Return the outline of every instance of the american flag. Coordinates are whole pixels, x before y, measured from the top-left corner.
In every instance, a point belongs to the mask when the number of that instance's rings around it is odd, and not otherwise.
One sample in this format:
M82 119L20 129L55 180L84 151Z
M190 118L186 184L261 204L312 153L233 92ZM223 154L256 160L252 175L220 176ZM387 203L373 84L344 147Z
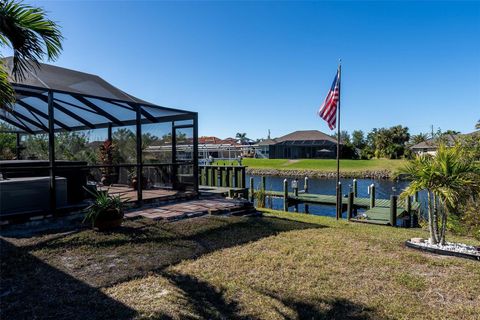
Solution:
M318 115L327 122L329 127L332 131L336 126L336 120L337 108L339 104L340 94L340 79L339 74L340 70L338 70L331 87L324 101L318 111Z

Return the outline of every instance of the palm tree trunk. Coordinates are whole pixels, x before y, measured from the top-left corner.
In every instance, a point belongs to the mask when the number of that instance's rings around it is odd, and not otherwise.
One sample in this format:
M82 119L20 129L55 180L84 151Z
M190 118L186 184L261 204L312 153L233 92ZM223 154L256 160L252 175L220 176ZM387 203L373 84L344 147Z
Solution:
M433 223L434 225L433 218L433 210L432 199L430 190L427 190L427 194L428 218L428 222L430 237L429 242L432 244L436 244L438 243L435 232L434 233L434 228Z
M446 203L442 203L442 221L441 230L440 243L441 245L445 245L446 241L445 240L446 227L447 223L447 218L448 210L445 204Z
M435 193L431 193L433 194L433 228L435 235L437 244L440 238L439 229L438 209L438 202L439 200L436 194Z

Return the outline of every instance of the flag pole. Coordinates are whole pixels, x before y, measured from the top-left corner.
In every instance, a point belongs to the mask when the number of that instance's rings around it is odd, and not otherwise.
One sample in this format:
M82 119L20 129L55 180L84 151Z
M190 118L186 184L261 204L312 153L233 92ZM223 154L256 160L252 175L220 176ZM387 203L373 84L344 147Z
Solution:
M341 216L341 199L342 195L340 193L340 177L339 172L340 174L340 141L341 137L340 118L340 114L341 92L341 60L340 58L338 69L338 83L339 97L337 111L337 153L336 158L337 162L336 185L336 219L338 220Z

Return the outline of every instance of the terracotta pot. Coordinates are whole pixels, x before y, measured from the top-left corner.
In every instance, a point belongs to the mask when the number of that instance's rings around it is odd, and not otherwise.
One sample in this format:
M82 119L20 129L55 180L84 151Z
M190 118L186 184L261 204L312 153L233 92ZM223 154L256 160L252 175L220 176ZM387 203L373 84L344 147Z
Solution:
M102 231L120 227L123 221L123 217L121 218L119 218L111 220L105 220L99 219L93 224L94 228L99 229L97 230Z
M133 177L131 183L131 187L135 190L139 189L138 188L138 179L137 177ZM142 184L144 189L146 188L148 181L146 177L142 177Z
M137 190L138 185L138 181L136 177L134 177L133 179L132 177L131 186L134 190Z

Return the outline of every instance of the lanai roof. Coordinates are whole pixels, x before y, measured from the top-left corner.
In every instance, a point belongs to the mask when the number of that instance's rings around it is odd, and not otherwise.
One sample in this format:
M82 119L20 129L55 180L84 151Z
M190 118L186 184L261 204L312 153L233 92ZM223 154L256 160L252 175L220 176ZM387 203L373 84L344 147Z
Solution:
M0 119L14 126L22 132L31 133L48 133L48 92L53 92L53 98L55 131L67 131L102 128L110 126L125 126L135 124L137 119L137 110L140 109L142 123L151 123L191 119L195 112L163 107L145 101L128 94L95 75L46 64L41 63L39 68L32 72L27 72L23 79L16 79L12 77L13 58L2 59L9 73L9 80L15 89L17 100L9 112L0 108Z

